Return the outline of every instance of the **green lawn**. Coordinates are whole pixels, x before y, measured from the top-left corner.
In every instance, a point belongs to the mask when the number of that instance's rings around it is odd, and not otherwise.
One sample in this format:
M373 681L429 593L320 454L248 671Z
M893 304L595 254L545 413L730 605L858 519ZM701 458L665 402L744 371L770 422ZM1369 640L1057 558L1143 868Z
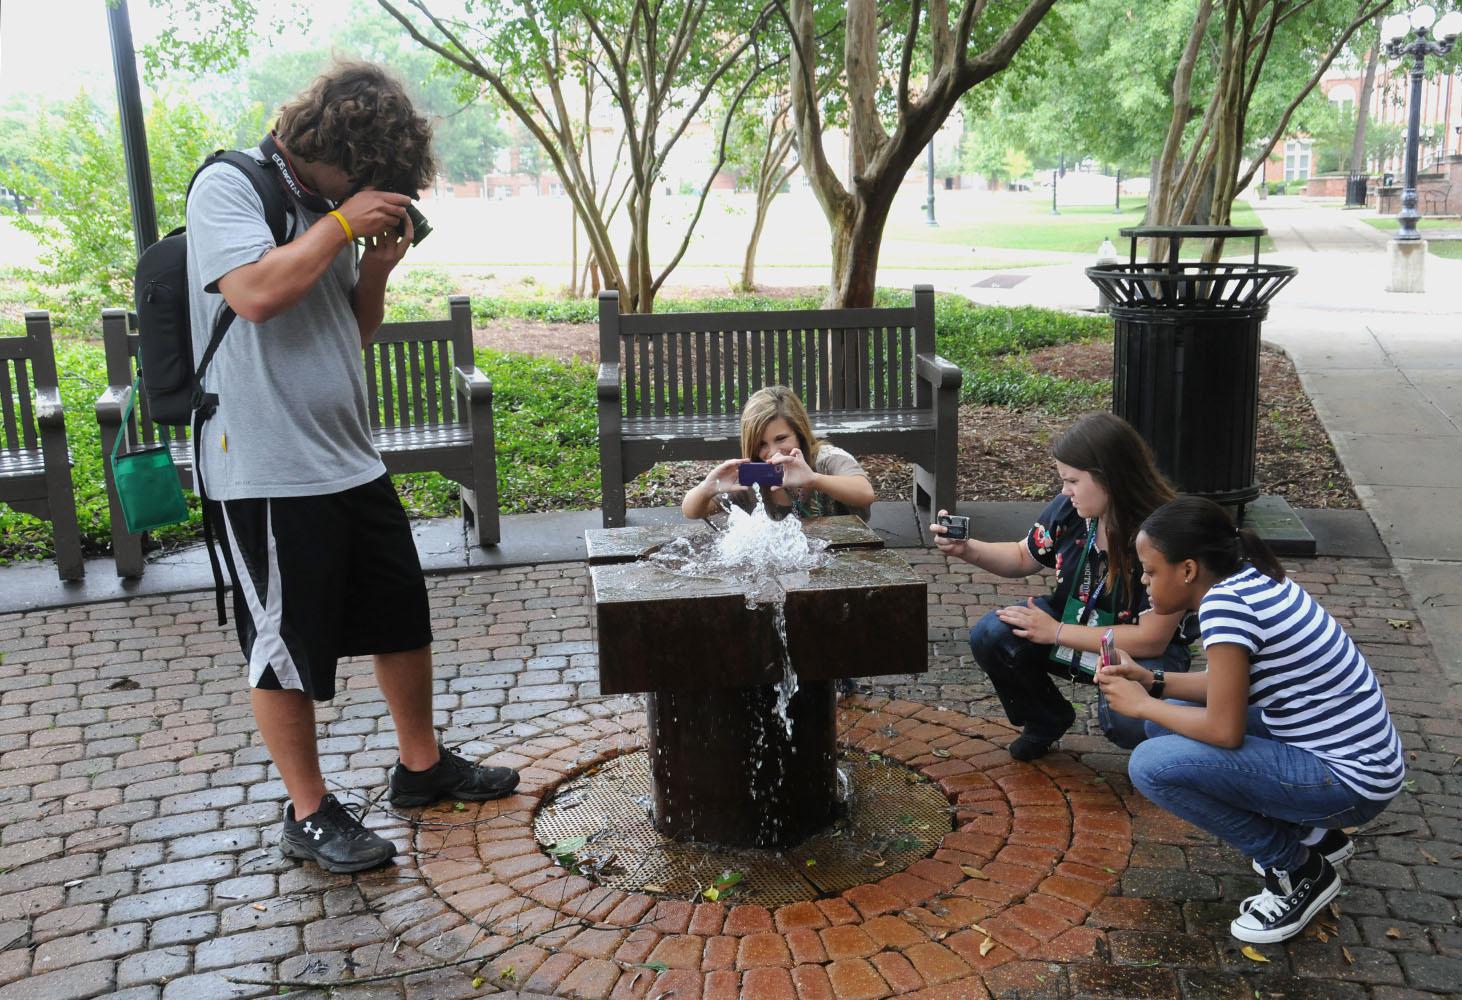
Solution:
M1418 220L1417 229L1422 230L1455 230L1462 229L1462 218L1452 217L1444 218L1424 217ZM1385 231L1394 231L1399 229L1399 220L1395 217L1362 217L1362 221L1375 228Z
M1419 231L1462 231L1462 218L1454 217L1424 217L1418 220L1417 227ZM1449 259L1462 259L1462 240L1428 240L1428 252L1433 255ZM1399 220L1394 217L1366 217L1361 220L1373 227L1383 231L1393 232L1399 229Z
M1124 257L1128 243L1119 236L1119 230L1141 225L1146 207L1145 197L1123 197L1121 213L1114 213L1111 206L1085 205L1062 207L1059 215L1052 215L1048 196L1044 200L1033 197L1011 197L1002 199L980 217L942 221L938 228L919 230L920 238L928 242L959 244L988 248L1094 254L1104 238L1110 238ZM1236 201L1232 210L1232 224L1241 227L1262 226L1260 220L1248 204ZM897 224L890 222L889 236L906 236L903 230L912 230L917 224L900 219ZM1235 244L1228 256L1245 256L1248 252L1248 243ZM1201 255L1202 243L1196 243L1190 250L1185 244L1184 257ZM1261 252L1273 251L1272 241L1266 236L1261 242Z

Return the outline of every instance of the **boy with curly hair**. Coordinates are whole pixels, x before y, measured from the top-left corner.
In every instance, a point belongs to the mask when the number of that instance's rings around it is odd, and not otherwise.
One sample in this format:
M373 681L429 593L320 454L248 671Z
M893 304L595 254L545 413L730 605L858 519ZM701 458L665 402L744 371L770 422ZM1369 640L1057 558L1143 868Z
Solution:
M290 207L287 239L277 246L259 196L243 172L221 163L200 172L187 203L187 266L195 356L201 357L215 323L227 308L236 315L207 370L202 389L217 400L195 443L197 466L228 553L238 633L248 670L254 716L288 794L281 848L333 872L354 872L391 862L396 849L326 790L320 768L313 702L332 698L338 657L369 654L396 730L400 758L389 776L389 800L401 809L448 798L479 801L506 795L518 784L515 771L472 764L439 744L432 725L430 619L425 583L407 519L371 437L361 352L382 321L387 278L412 244L408 194L428 186L434 173L430 123L416 113L400 82L376 65L341 62L280 110L275 130L251 155L272 166Z

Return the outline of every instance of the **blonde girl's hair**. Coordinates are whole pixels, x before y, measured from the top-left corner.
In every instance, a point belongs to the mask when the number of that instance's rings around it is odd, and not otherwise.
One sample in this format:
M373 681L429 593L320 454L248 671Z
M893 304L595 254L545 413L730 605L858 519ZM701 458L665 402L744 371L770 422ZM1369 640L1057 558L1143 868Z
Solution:
M770 386L753 393L743 407L741 421L741 440L743 457L755 461L762 437L768 425L776 419L785 419L797 437L804 458L809 466L813 465L821 444L812 431L808 414L800 398L790 388L783 386Z

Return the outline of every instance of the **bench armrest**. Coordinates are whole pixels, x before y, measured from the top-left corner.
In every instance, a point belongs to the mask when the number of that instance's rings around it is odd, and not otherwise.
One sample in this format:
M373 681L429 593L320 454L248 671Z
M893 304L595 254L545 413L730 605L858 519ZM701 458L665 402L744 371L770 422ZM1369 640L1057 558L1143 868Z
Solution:
M958 389L962 383L962 371L958 366L939 355L919 354L916 358L916 370L918 377L928 382L937 390L947 389Z
M95 411L99 423L105 426L119 426L133 390L132 385L108 386L96 400Z
M618 401L621 395L620 365L615 363L601 363L598 368L597 383L598 397L600 401Z
M35 416L37 424L43 428L59 428L64 427L64 409L58 387L37 387L35 391Z
M457 391L471 403L484 402L490 403L492 399L492 386L491 379L475 366L467 368L459 367L454 368L454 382Z

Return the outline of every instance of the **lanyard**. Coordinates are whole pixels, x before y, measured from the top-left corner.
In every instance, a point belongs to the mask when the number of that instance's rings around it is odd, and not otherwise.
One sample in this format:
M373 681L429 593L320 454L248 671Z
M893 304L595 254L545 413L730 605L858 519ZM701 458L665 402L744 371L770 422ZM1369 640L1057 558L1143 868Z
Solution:
M1079 587L1085 578L1090 554L1095 549L1097 527L1092 522L1088 522L1088 538L1082 552L1082 556L1073 578L1073 587ZM1105 574L1090 589L1081 614L1080 624L1085 624L1101 596L1107 581Z

